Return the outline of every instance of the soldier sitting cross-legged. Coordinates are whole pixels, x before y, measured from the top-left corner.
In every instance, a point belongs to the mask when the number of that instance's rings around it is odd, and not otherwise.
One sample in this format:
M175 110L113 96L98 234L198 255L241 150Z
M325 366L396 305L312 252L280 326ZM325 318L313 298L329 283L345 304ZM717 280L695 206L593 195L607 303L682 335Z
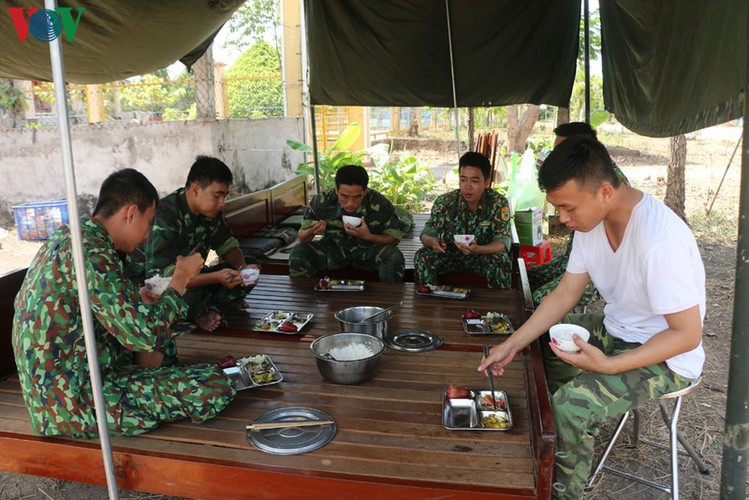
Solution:
M145 237L158 203L158 195L152 184L140 173L131 168L113 172L103 183L94 214L81 216L82 243L104 395L108 428L113 434L134 435L153 429L160 423L190 417L195 423L209 420L227 405L236 393L231 380L216 366L205 364L170 367L161 366L163 346L172 340L171 324L186 317L188 306L183 297L187 284L200 270L204 259L198 254L177 258L170 284L160 297L155 298L143 288L139 290L124 274L120 252L131 253ZM76 282L74 276L69 226L61 226L40 249L30 265L15 302L12 341L22 392L34 432L47 436L97 437L98 433Z

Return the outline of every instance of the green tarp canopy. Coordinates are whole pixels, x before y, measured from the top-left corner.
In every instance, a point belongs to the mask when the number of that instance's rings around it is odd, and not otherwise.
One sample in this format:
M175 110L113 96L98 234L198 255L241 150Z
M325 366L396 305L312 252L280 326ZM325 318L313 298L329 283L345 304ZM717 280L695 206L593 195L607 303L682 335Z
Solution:
M486 0L305 0L310 76L310 97L314 104L386 106L453 106L451 47L457 107L496 106L527 103L568 106L577 64L580 0L539 1ZM663 0L600 0L605 107L625 126L645 136L672 136L737 118L741 115L741 93L745 80L747 1Z
M529 103L568 107L576 70L580 19L580 0L304 0L308 41L311 101L316 104L384 106L453 106L453 72L457 107L496 106ZM745 84L746 20L749 3L745 0L600 0L605 107L634 132L652 136L672 136L740 117L742 88ZM75 20L78 7L85 7L72 42L62 33L67 81L77 83L103 83L153 71L180 59L189 66L202 54L222 25L241 4L241 0L86 1L64 0L59 7L70 7ZM0 9L0 77L39 80L51 80L48 45L28 34L22 43L8 8L44 7L41 1L9 0Z
M123 0L112 1L98 0L63 0L58 2L60 8L72 8L71 17L73 21L78 19L78 8L84 8L71 42L64 31L59 35L62 42L67 82L91 84L114 81L164 68L180 58L188 67L203 54L219 29L242 4L244 0L161 0L157 1ZM18 32L9 8L24 8L24 21L28 23L28 7L45 8L42 0L5 0L0 7L0 77L28 80L52 80L49 45L27 32L23 42L19 40Z

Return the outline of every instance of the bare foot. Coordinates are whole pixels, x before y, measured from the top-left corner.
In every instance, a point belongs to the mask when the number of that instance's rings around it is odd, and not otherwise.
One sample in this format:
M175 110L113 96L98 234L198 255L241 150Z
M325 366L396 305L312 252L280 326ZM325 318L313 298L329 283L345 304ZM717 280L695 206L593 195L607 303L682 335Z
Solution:
M221 315L217 312L213 311L209 311L204 314L196 318L195 317L195 321L200 328L206 331L211 332L215 330L221 323Z

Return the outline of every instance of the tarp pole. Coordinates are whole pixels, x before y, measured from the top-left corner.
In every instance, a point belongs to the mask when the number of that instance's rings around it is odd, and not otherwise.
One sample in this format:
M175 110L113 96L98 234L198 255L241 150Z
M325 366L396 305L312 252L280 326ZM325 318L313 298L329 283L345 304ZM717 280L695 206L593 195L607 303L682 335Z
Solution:
M322 192L320 184L319 162L318 157L317 135L316 130L315 107L311 102L309 106L310 112L310 122L312 137L313 160L315 181L315 193L319 194Z
M743 94L744 99L742 159L738 227L737 252L731 346L722 461L720 498L724 500L745 500L746 486L747 462L749 458L749 379L745 370L749 363L749 102L749 36L746 37L745 83ZM747 35L749 35L749 15L747 17Z
M735 147L727 165L724 171L724 173L708 208L705 215L709 215L713 207L714 203L717 199L723 183L730 167L737 151L742 142L743 130L742 128L742 136L740 136Z
M65 188L69 217L69 224L74 266L83 325L84 335L99 435L108 490L110 499L115 500L119 498L113 464L113 459L107 424L107 407L104 399L98 361L97 346L90 306L80 225L73 157L67 105L67 97L61 40L57 38L49 43L54 87L61 144L61 149L65 179ZM54 10L57 6L56 0L45 0L45 9Z
M585 88L585 92L584 96L585 100L584 106L585 110L585 122L589 124L591 120L590 87L590 23L589 0L583 0L584 8L584 54Z
M451 33L451 22L449 4L449 0L445 0L445 4L447 23L447 31L449 48L450 62L451 78L453 102L455 121L455 127L456 145L457 157L459 161L461 155L459 129L459 115L457 103L456 81L455 78L454 60L453 47ZM446 175L442 180L446 183Z

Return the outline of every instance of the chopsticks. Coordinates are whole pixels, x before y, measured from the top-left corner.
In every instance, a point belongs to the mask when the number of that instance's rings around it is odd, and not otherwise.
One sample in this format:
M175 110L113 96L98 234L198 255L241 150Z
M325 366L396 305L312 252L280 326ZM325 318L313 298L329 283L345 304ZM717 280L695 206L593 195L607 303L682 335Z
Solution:
M495 411L498 411L497 405L494 386L493 381L493 375L490 366L486 371L488 375L491 393L493 406ZM487 344L484 344L483 347L484 357L487 358L489 357L489 348Z
M285 421L261 423L256 423L245 426L247 430L254 430L254 431L271 429L299 427L307 427L335 424L334 420L301 420L299 421Z

